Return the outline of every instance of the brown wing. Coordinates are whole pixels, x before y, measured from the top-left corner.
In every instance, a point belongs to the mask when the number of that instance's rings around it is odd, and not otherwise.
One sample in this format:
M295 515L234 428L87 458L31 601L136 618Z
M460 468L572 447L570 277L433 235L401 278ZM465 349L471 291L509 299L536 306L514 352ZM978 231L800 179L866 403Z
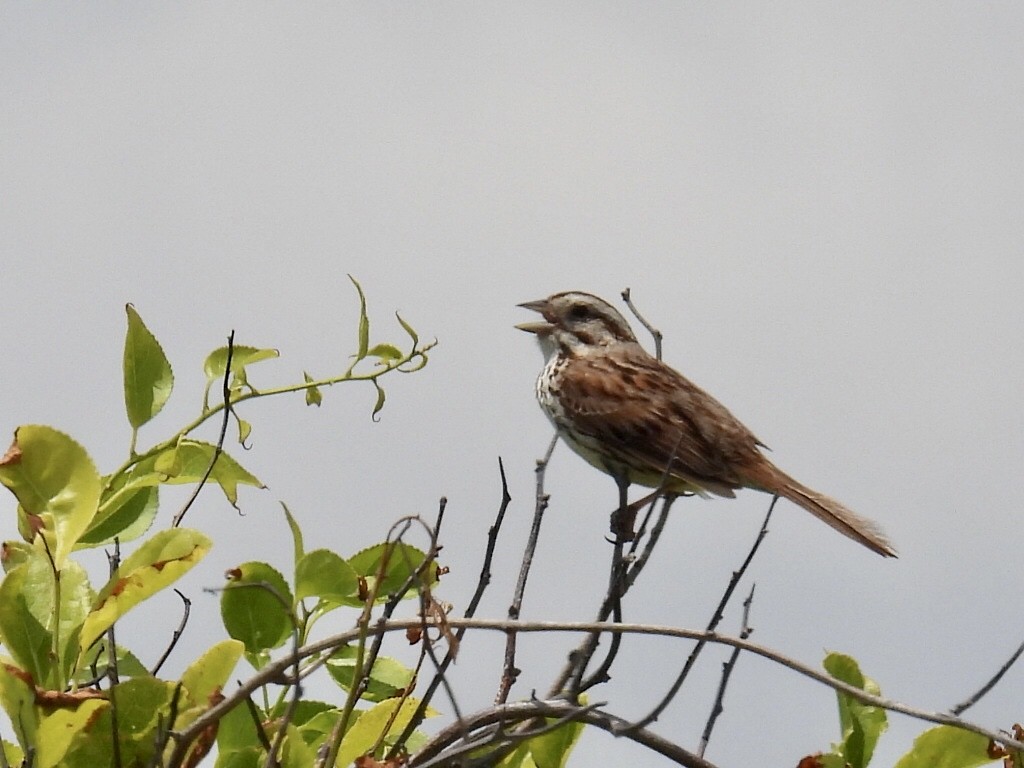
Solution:
M760 441L719 402L674 370L646 353L640 346L622 345L613 354L583 355L569 360L559 382L561 404L575 431L597 441L621 463L634 469L644 468L650 484L657 485L667 468L672 478L720 495L733 496L732 490L744 485L737 469L758 457Z

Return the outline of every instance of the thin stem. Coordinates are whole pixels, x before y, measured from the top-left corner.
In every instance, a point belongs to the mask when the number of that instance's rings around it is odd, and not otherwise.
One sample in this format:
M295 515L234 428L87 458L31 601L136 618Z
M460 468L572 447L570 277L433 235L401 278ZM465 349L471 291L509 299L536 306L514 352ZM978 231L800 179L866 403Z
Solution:
M524 552L512 602L508 610L509 620L517 620L520 615L527 580L535 551L544 514L548 506L549 498L544 491L544 479L547 467L558 439L557 431L551 441L543 458L537 462L536 475L535 510L530 532ZM503 671L495 701L500 704L506 701L511 688L519 674L519 670L515 666L517 636L514 631L510 631L507 636Z
M738 570L734 572L718 605L705 630L712 634L723 617L725 609L735 589L768 532L768 524L778 499L776 495L772 500L760 530L749 552ZM664 697L648 714L629 727L634 728L643 728L655 721L675 697L688 676L707 642L706 638L698 641L685 663L681 671Z

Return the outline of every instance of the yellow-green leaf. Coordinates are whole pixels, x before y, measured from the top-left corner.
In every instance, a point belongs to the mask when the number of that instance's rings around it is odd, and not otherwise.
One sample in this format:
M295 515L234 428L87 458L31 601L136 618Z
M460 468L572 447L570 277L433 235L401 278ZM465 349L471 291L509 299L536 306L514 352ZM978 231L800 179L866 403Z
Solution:
M305 400L307 405L313 405L320 406L322 402L322 394L319 388L315 386L306 387L305 394ZM308 373L304 372L304 381L308 384L314 381L314 380Z
M157 340L145 325L138 313L131 304L126 304L128 322L123 357L124 395L128 420L133 429L137 429L157 415L169 398L173 387L173 374L170 364Z
M233 391L246 382L246 366L262 361L279 357L279 351L272 348L260 348L243 345L233 345L231 349L231 374L237 378L230 386ZM203 369L207 380L204 396L204 408L208 407L209 393L214 386L223 381L227 366L228 346L223 346L212 351L205 359Z
M0 482L12 491L24 513L33 517L34 523L24 526L30 531L41 531L47 538L58 570L62 567L66 558L90 524L97 511L101 489L101 480L95 466L83 447L65 434L49 427L40 425L25 425L16 429L13 443L0 462Z
M365 296L360 284L352 275L347 275L355 287L358 293L360 305L360 313L358 325L358 350L356 356L358 360L366 357L369 347L369 319L367 313L366 301Z
M212 694L222 689L236 665L244 650L244 644L236 640L224 640L212 646L186 669L181 678L182 685L189 695L191 705L207 705Z
M206 474L216 451L216 446L208 443L183 439L174 447L156 456L152 461L152 467L154 471L164 476L163 481L169 484L193 483L201 481ZM265 487L258 479L246 470L226 452L220 451L209 478L219 484L228 500L233 506L237 506L237 486L242 484L261 488Z
M929 729L916 738L910 751L897 762L895 768L974 768L994 762L987 752L989 744L988 738L978 734L950 726L943 725Z
M80 655L115 622L135 605L173 583L206 555L212 545L209 538L195 530L179 528L158 532L124 560L96 598L93 609L84 622L80 639Z
M412 717L420 701L413 698L401 700L393 698L379 703L361 714L359 718L349 729L341 742L336 765L349 767L356 758L369 752L379 740L386 727L388 727L387 733L395 736L401 733ZM426 716L433 716L437 713L428 707Z

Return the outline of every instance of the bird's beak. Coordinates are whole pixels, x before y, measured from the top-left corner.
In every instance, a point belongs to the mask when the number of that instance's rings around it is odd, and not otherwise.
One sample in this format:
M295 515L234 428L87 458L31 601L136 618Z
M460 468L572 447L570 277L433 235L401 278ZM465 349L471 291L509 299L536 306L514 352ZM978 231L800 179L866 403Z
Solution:
M544 335L551 332L554 327L551 323L546 321L537 321L518 324L515 327L520 330L540 335ZM548 303L546 299L526 302L516 305L519 307L540 313L546 316L546 312L548 308Z

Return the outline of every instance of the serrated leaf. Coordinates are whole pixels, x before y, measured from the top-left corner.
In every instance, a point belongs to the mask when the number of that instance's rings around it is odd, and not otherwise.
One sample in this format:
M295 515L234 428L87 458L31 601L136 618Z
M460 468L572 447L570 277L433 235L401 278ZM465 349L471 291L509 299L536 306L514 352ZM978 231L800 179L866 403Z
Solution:
M376 602L383 602L387 600L390 593L397 591L420 566L426 558L426 553L410 544L398 543L383 543L364 549L349 559L349 564L358 576L364 577L371 586L375 583L383 566L383 577L376 591ZM421 579L430 586L437 582L437 564L433 561L421 575ZM405 597L410 597L416 594L413 588Z
M374 356L386 361L400 360L404 355L398 348L391 344L385 343L380 343L375 345L367 351L367 356Z
M201 481L206 474L216 450L214 445L203 442L182 439L174 448L169 449L147 461L154 471L163 477L163 482L170 484L195 483ZM231 504L237 508L237 487L241 484L262 488L266 488L257 478L246 470L232 457L225 451L221 451L213 468L209 479L218 484ZM140 465L139 470L144 471Z
M101 481L94 464L84 448L64 433L43 425L25 425L16 429L13 443L0 462L0 480L16 497L23 512L35 516L36 524L27 526L31 530L38 530L47 537L54 556L55 567L59 570L96 513L101 491Z
M352 275L347 275L355 287L358 293L360 305L360 313L358 325L358 350L356 356L358 360L366 357L369 346L369 319L367 313L366 301L365 296L360 284Z
M369 682L364 693L364 699L370 701L382 701L396 696L405 691L412 682L415 675L414 670L391 657L378 656L368 676ZM358 652L356 646L348 645L341 647L331 655L326 664L329 673L334 680L347 691L352 689Z
M170 364L159 343L145 325L140 316L131 304L126 304L128 322L123 357L124 393L127 418L133 430L137 430L159 413L169 398L173 387L173 374Z
M322 402L322 394L319 388L314 386L305 388L305 400L307 405L313 405L320 406ZM312 382L315 380L307 374L309 373L303 372L304 380L307 384Z
M943 725L929 729L916 738L910 751L897 762L895 768L973 768L994 762L987 752L989 744L988 738L978 734L950 726Z
M250 656L281 646L290 637L295 625L291 611L294 600L287 583L282 575L268 564L260 562L246 562L229 571L229 581L221 596L221 615L225 627L231 637L244 643L247 652Z
M158 532L124 560L97 596L93 609L84 622L80 639L80 655L116 621L138 603L173 583L204 557L212 545L210 539L198 531L180 528Z
M296 600L308 597L316 597L340 603L357 599L358 587L358 577L350 565L334 552L324 549L319 549L310 552L301 557L296 566Z

